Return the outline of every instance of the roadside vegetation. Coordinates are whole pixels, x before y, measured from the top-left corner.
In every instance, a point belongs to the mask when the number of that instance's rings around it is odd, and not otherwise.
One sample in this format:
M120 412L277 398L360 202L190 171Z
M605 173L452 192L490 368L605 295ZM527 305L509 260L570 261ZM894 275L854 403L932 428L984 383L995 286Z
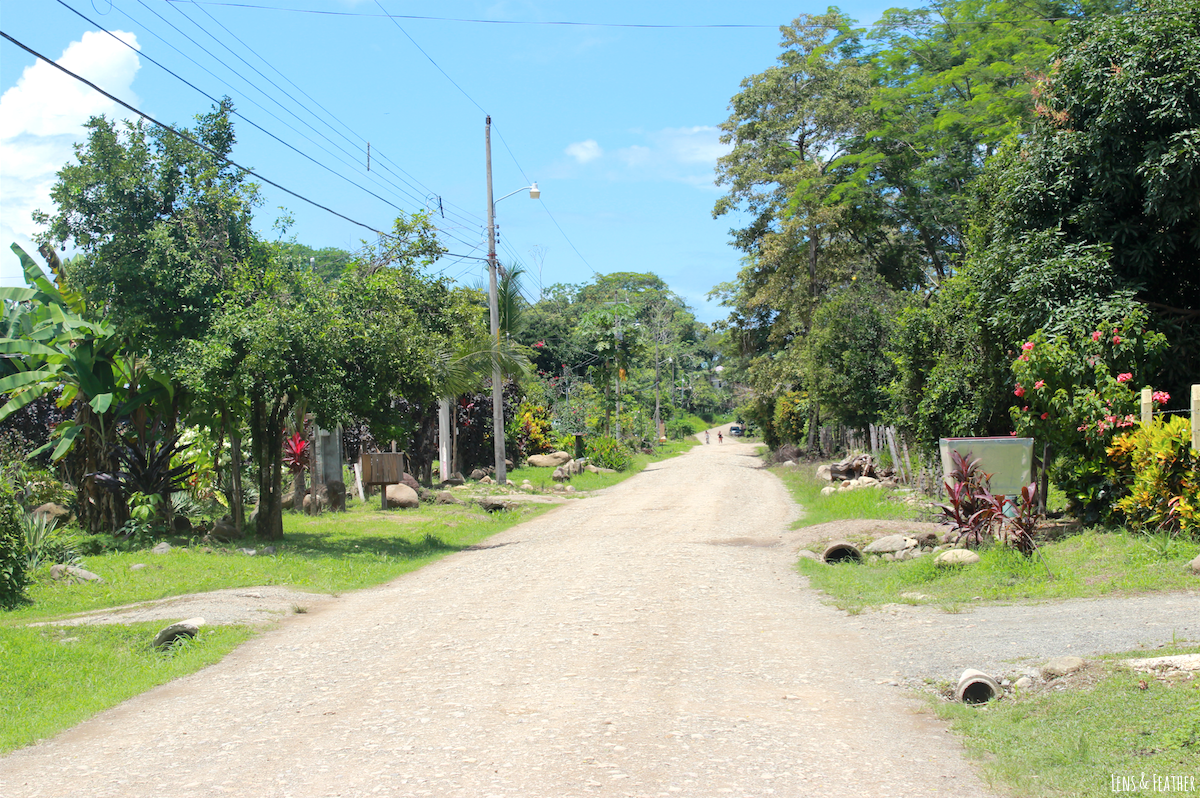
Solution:
M1200 679L1183 675L1165 676L1136 672L1121 666L1122 659L1200 653L1196 645L1170 645L1161 649L1123 653L1089 663L1084 671L1070 675L1061 689L1023 693L979 706L937 701L936 710L958 733L988 779L1029 798L1096 798L1118 794L1144 798L1154 795L1186 795L1200 790L1200 776L1195 765L1200 758Z
M1161 648L1113 654L1088 663L1085 669L1037 689L1017 690L981 706L945 700L953 688L944 683L931 700L935 713L949 721L988 780L1021 796L1068 796L1089 798L1118 793L1139 796L1188 791L1193 783L1155 788L1157 777L1197 778L1195 764L1200 754L1200 679L1193 674L1140 674L1120 665L1121 659L1200 653L1199 641L1176 640ZM797 569L838 608L852 614L893 603L928 604L949 612L960 612L990 602L1015 602L1197 590L1200 584L1187 563L1200 553L1200 541L1100 527L1081 529L1076 525L1048 527L1034 557L997 543L979 548L980 562L967 568L938 568L930 556L895 562L869 558L864 562L831 564L800 558ZM843 520L896 520L917 522L918 515L928 518L929 496L916 505L887 490L862 489L822 496L820 483L804 469L774 468L806 512L796 528ZM838 536L863 547L878 534ZM814 541L808 549L819 555L826 541Z

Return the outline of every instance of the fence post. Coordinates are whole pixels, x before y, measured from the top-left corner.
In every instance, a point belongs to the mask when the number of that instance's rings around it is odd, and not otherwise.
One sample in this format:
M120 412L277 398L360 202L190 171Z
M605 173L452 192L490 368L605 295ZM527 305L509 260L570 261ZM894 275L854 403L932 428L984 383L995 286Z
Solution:
M1141 423L1146 424L1152 423L1153 418L1153 409L1152 392L1151 388L1145 388L1141 389L1140 404Z
M1192 437L1192 448L1196 450L1200 451L1200 384L1194 384L1191 389L1191 415Z

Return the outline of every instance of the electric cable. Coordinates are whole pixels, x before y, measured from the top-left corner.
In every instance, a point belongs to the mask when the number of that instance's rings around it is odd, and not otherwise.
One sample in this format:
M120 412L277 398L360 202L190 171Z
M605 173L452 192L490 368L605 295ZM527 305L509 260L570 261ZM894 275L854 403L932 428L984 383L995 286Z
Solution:
M188 135L168 125L157 120L126 102L109 93L90 81L31 48L0 29L0 36L52 67L77 80L107 98L149 122L174 134L220 159L224 162L300 200L353 224L371 231L380 236L393 237L367 224L349 217L281 185L246 167L242 166Z
M347 182L397 210L405 212L401 207L327 166L259 125L235 110L233 113L256 129L330 173ZM218 105L220 101L148 55L142 52L94 21L61 0L57 0L61 5L87 21L112 38L140 55Z
M383 14L296 8L210 0L186 0L198 4L282 12L334 16L375 18L383 16L394 19L496 25L582 27L658 30L703 30L707 29L748 30L779 30L779 24L725 23L697 24L614 23L540 20L507 20L391 14L381 7ZM1012 20L992 19L932 22L928 24L941 26L991 24L1022 24L1032 22L1046 22L1075 21L1080 17L1062 16L1046 16ZM826 27L818 22L799 27L810 28ZM166 0L170 3L182 2L182 0ZM1120 16L1136 16L1132 14L1124 14Z
M369 144L368 140L349 126L339 117L328 109L248 44L239 37L201 4L193 2L191 3L233 38L329 117L364 144ZM437 194L393 161L384 153L380 151L377 155L386 170L408 185L422 189L428 194ZM464 216L472 221L482 221L480 217L449 202L445 203L462 212L458 216ZM334 131L334 127L310 109L306 109ZM339 131L338 134L350 144L354 144L349 137ZM304 105L292 98L299 105Z

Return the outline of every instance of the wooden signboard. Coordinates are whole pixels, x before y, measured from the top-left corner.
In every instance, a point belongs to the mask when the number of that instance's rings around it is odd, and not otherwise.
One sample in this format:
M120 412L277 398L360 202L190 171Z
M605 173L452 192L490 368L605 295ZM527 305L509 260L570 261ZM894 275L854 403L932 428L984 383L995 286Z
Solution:
M370 485L382 485L397 484L401 482L404 471L404 452L394 452L392 453L363 453L362 458L362 478L364 483Z

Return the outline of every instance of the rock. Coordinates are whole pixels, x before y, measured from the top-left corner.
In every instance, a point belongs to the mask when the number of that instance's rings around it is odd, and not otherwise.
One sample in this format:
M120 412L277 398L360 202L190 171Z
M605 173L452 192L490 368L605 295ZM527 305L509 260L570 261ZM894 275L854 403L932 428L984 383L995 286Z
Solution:
M242 554L248 556L256 556L257 550L249 548L239 548L237 551Z
M576 490L575 486L571 485L567 485L565 489L567 493L571 493L576 492Z
M478 481L482 484L494 484L493 479L489 476L484 476Z
M934 547L938 545L939 539L936 532L928 531L930 532L925 532L915 533L913 536L917 542L917 544L923 548L928 547Z
M151 554L161 555L169 553L172 549L172 547L168 542L164 541L154 546L151 550Z
M562 482L570 478L566 470L561 466L555 468L552 475L552 479L556 482Z
M895 554L889 552L879 555L882 560L890 562L896 560L897 558Z
M144 563L135 563L130 566L130 570L140 570L145 568L148 566Z
M294 505L294 493L289 491L285 493L281 500L281 505L282 509L291 510Z
M831 486L827 486L821 489L821 495L826 496L831 495L837 492L837 488Z
M36 508L31 514L35 516L46 516L62 524L66 523L70 518L70 511L58 504L53 502L47 502Z
M529 479L522 480L521 487L524 488L532 488L533 486Z
M415 491L419 491L420 486L417 480L409 473L406 472L401 474L401 483L408 486Z
M487 472L482 469L477 468L472 471L470 475L470 479L474 481L478 481L487 476Z
M333 511L340 512L346 512L346 500L347 492L346 485L341 480L331 480L323 485L322 498L326 506Z
M798 464L793 460L788 460L780 464L784 467L792 468L797 467Z
M1200 555L1199 555L1191 561L1188 566L1193 574L1200 575Z
M797 553L800 558L815 561L820 561L821 559L819 555L807 549L800 549Z
M443 484L453 487L457 486L461 486L465 484L465 480L462 474L456 472L446 478Z
M547 467L554 468L565 464L571 461L571 455L564 451L558 451L548 454L542 454L530 456L527 461L528 466L543 468Z
M878 485L881 481L873 477L863 476L864 477L859 477L857 481L859 486L867 486Z
M831 471L831 464L822 464L816 468L816 478L820 480L830 481L832 480Z
M436 504L445 505L461 505L464 503L448 491L442 491L437 494L434 500Z
M597 473L595 474L601 473L601 469L596 466L591 464L587 464L584 468L584 470L590 473Z
M499 496L485 496L478 500L479 505L485 510L489 512L494 512L512 509L514 505L510 502Z
M1034 681L1028 676L1022 676L1014 682L1014 687L1019 690L1027 690L1033 687Z
M1051 659L1041 666L1040 671L1041 676L1045 679L1050 679L1064 676L1082 669L1085 664L1084 660L1075 656L1060 656Z
M240 538L236 528L229 518L225 517L215 522L213 528L209 534L212 539L221 542L229 542Z
M978 554L967 549L949 549L938 554L934 561L936 565L943 567L972 565L980 562L980 558Z
M173 520L173 527L176 534L181 535L188 535L193 532L193 525L190 519L185 516L176 516Z
M267 546L261 551L265 555L274 555L276 552L276 547L272 546Z
M559 483L557 483L552 486L552 491L557 492L565 492L565 486Z
M908 541L913 541L912 546L916 545L915 540L902 535L897 534L882 537L874 541L863 549L864 553L882 553L889 552L894 553L911 547Z
M104 581L102 577L94 573L73 565L57 564L51 567L50 574L52 579L59 580L67 580L73 582L95 582L100 583Z
M420 499L416 491L403 483L399 483L386 486L386 500L388 509L407 509L418 508L420 505Z
M153 647L160 649L166 648L182 637L193 638L199 631L200 627L205 624L205 619L201 617L196 617L169 625L160 631L156 636L153 643Z

